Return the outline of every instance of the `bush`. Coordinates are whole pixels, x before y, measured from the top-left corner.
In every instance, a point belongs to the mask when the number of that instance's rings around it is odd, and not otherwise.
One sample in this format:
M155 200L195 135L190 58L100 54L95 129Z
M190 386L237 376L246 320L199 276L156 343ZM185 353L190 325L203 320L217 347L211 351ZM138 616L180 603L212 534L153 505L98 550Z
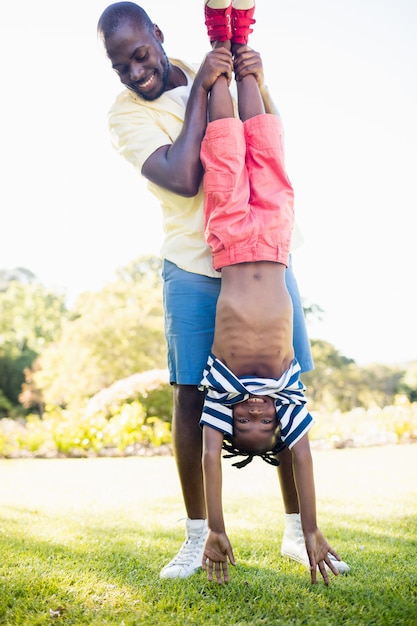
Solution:
M26 421L0 420L0 456L7 457L27 455L42 457L57 456L81 457L113 454L122 455L143 453L171 444L171 423L166 418L171 416L172 394L165 370L155 370L124 379L105 389L91 399L83 409L68 410L53 406L47 406L42 418L36 415L29 415Z
M43 418L30 414L26 420L0 419L0 457L33 456L43 457L56 456L82 457L86 456L127 455L170 452L172 396L166 370L153 370L119 381L93 397L83 409L71 410L47 406ZM312 445L341 448L417 441L417 403L410 403L405 396L397 397L395 404L381 408L358 408L345 413L337 411L331 413L315 412L316 425L311 431L310 437Z
M105 442L107 446L116 446L119 452L123 452L139 444L144 447L152 446L157 447L171 442L171 433L170 424L156 417L147 417L146 411L140 402L136 401L129 404L125 403L120 407L120 411L109 420L105 434Z
M377 408L364 409L360 407L343 414L339 410L328 414L322 413L314 414L316 425L311 431L310 437L312 441L336 448L385 444L390 443L405 443L417 441L417 403L411 403L404 397L399 397L394 405L388 406L381 409Z

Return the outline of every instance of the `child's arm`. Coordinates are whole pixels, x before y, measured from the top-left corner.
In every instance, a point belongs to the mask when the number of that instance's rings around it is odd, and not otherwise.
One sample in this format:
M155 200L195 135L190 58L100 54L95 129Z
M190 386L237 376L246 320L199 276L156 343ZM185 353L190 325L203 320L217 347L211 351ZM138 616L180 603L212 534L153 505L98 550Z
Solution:
M313 466L309 442L307 433L292 447L294 467L294 475L296 483L299 501L301 520L308 554L310 562L310 571L312 583L316 583L317 565L324 580L325 584L329 584L329 578L326 569L326 564L336 576L338 574L337 570L328 557L328 553L332 554L337 560L341 560L339 556L331 547L317 526L316 515L316 505Z
M217 581L220 585L223 581L222 575L226 584L229 580L228 567L228 557L231 564L235 565L232 547L225 531L222 502L222 482L221 453L224 434L206 425L203 428L203 456L202 461L204 480L204 487L208 520L209 533L206 542L202 562L202 568L207 571L209 581L213 580L213 569Z

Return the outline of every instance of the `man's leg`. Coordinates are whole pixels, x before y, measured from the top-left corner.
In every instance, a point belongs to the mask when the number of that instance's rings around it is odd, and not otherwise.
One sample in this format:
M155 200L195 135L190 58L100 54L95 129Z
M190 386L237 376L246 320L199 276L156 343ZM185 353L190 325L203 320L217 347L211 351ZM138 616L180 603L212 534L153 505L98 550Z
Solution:
M173 396L174 401L173 408L172 434L173 438L173 447L187 515L190 519L205 519L206 515L203 485L203 479L201 458L202 454L202 432L199 424L205 395L194 386L188 385L174 385Z
M203 402L203 395L196 386L186 385L174 385L173 398L173 420L172 424L173 446L185 507L187 512L186 529L186 538L176 556L163 569L160 574L160 578L187 578L200 568L207 533L207 529L201 460L202 446L202 436L199 423Z
M298 496L294 478L292 460L292 452L286 447L282 452L277 455L280 462L280 464L277 469L278 477L282 495L284 508L286 515L299 514L299 509Z
M293 344L295 356L301 368L301 373L310 371L314 369L314 364L312 356L310 341L308 335L303 305L301 296L296 278L293 270L292 255L290 255L289 266L286 271L286 280L287 288L291 296L293 307Z
M200 567L207 531L201 460L202 434L199 423L203 402L203 394L197 387L201 379L213 339L216 304L220 287L220 279L202 276L182 270L165 259L163 267L165 332L167 343L170 380L173 384L173 419L172 424L173 448L187 516L186 525L186 539L176 556L162 570L160 576L164 578L185 578L191 575Z
M310 565L307 553L304 536L301 523L301 518L299 512L298 497L294 479L291 451L287 448L278 455L280 462L278 469L278 476L281 488L285 512L284 523L284 533L281 546L281 554L302 564L309 569ZM347 573L350 569L348 565L343 561L337 561L333 556L329 554L330 559L340 574Z

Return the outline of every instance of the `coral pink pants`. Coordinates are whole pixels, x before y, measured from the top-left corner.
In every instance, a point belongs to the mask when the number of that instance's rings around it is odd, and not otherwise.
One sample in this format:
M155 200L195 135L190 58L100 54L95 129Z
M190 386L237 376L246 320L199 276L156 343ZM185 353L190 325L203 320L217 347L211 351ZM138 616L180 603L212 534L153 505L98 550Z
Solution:
M205 225L206 239L212 251L214 268L218 270L225 266L252 261L273 261L288 265L294 217L294 201L293 190L285 171L281 120L277 115L263 114L243 122L236 118L224 118L209 123L201 146L201 158L204 169Z

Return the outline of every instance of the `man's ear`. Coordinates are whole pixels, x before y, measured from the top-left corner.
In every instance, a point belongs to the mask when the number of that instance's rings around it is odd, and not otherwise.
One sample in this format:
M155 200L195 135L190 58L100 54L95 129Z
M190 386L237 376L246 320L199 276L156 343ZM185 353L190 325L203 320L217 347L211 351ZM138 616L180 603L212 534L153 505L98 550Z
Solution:
M157 24L154 24L153 27L155 36L157 39L161 44L164 43L164 37L163 33L160 29Z

